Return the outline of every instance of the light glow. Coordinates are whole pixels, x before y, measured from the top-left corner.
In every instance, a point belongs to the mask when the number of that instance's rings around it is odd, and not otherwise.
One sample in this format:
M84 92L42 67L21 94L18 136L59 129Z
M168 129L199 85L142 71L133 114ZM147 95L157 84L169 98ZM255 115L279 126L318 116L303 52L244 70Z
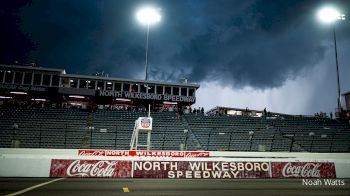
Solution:
M47 100L45 99L36 99L34 98L30 100L35 101L41 101L45 102Z
M13 91L15 92L9 92L12 94L23 95L27 95L27 93L25 92L19 92Z
M132 101L129 99L119 98L114 99L117 101L121 101L130 102Z
M318 18L323 22L327 23L331 23L337 20L345 20L345 16L344 14L340 14L335 8L330 7L326 7L320 10L319 10L318 14Z
M75 102L71 102L68 104L75 106L82 106L82 103Z
M217 133L220 135L225 135L225 133L221 132Z
M12 97L2 96L0 96L0 99L12 99Z
M163 104L170 105L177 105L177 102L170 102L164 101Z
M85 97L84 96L74 95L69 95L70 99L71 98L84 99Z
M136 17L138 21L145 25L150 25L159 22L161 20L161 16L158 11L159 10L149 7L144 7L146 8L142 8L136 13Z

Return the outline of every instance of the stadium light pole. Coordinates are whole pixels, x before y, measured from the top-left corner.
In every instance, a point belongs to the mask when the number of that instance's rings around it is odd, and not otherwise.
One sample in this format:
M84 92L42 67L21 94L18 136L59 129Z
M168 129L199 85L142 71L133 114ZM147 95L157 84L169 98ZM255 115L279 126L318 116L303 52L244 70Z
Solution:
M331 7L327 7L320 9L318 12L318 16L320 20L321 21L328 24L333 24L333 31L334 47L335 53L336 67L337 81L338 99L337 97L338 107L338 112L340 112L342 107L341 102L340 88L339 71L337 48L336 33L335 29L336 21L339 20L345 20L345 14L341 14L340 12L335 9Z
M144 7L137 11L136 16L138 21L142 24L147 26L146 44L145 59L145 80L148 80L148 57L149 39L149 35L150 25L152 25L160 21L161 20L161 16L158 11L158 10L151 7Z

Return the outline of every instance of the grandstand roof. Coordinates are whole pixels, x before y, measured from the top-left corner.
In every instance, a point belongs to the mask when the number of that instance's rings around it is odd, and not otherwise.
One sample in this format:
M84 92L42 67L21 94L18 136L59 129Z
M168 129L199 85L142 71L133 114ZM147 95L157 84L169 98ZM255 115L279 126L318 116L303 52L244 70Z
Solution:
M217 106L207 111L207 114L209 114L216 111L221 109L226 110L244 111L246 111L246 109L229 107L219 106ZM287 116L300 116L298 115L294 115L282 113L273 112L269 111L266 112L268 112L272 115ZM264 112L263 108L262 110L259 110L247 108L249 112L263 113ZM305 117L308 117L304 115L302 115Z
M38 67L29 66L28 64L28 66L20 65L10 65L0 64L1 67L16 68L21 69L36 70L43 71L58 72L62 74L66 74L65 70L63 69L48 68Z
M190 83L170 82L163 81L145 80L140 80L121 78L114 77L98 76L91 75L73 74L66 74L66 71L63 69L47 68L39 67L35 67L28 65L29 66L19 65L10 65L0 64L0 67L20 69L34 70L43 71L57 72L61 74L62 76L66 77L75 78L79 78L101 80L122 81L124 82L139 83L159 84L164 85L179 86L183 86L192 87L197 89L201 86L200 85L196 83Z
M120 81L136 83L143 83L160 84L165 85L182 86L186 86L193 87L197 89L201 86L200 85L196 83L185 83L167 82L163 81L145 80L141 80L129 79L113 77L95 76L88 75L70 74L65 74L64 76L72 78L76 78L93 79L99 79L116 81Z
M349 95L350 93L350 91L347 92L342 94L344 96Z

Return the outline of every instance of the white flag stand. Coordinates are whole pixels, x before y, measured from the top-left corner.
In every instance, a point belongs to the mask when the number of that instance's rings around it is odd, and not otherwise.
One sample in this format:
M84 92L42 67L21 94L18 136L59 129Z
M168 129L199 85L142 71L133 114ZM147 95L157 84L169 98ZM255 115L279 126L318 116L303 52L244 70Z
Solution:
M130 150L138 150L138 147L146 147L148 151L149 149L150 151L151 143L151 136L152 126L153 120L151 116L150 118L150 104L149 107L148 117L139 117L136 121L135 119L135 124L131 140L130 145ZM139 133L146 133L147 135L147 139L146 144L139 144Z

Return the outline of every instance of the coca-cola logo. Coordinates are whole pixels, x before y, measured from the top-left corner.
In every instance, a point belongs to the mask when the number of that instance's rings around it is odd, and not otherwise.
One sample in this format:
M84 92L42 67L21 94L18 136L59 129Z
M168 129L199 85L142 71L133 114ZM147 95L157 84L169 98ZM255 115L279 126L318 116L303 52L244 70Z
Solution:
M186 152L185 156L186 158L189 157L209 157L209 152Z
M103 150L79 150L78 155L81 156L105 156L105 151Z
M85 161L77 160L75 160L68 166L66 174L71 177L75 176L84 177L113 177L113 176L115 172L115 167L117 163L117 161L99 161L95 163L89 163Z
M285 177L293 177L298 178L302 177L303 178L320 178L320 172L319 167L322 165L319 163L304 163L304 165L294 165L290 162L283 167L282 174Z

